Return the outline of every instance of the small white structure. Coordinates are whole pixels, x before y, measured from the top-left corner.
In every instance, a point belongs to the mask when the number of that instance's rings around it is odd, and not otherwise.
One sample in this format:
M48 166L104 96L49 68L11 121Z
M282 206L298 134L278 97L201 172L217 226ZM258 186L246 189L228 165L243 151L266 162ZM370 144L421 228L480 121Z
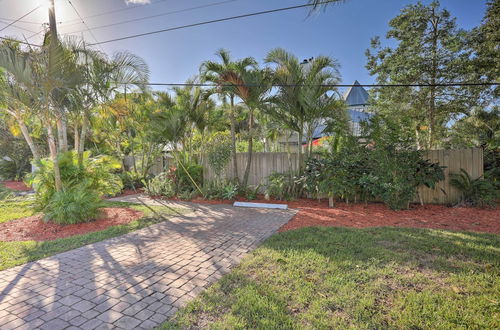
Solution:
M286 204L281 204L261 203L241 202L234 202L233 206L238 207L242 207L261 208L280 209L288 209L288 205Z

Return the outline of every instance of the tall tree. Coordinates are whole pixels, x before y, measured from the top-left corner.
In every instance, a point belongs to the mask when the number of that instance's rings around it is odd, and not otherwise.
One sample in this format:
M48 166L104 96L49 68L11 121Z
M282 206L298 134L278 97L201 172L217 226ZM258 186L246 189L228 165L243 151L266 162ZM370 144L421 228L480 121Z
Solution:
M313 133L322 121L336 118L336 112L342 111L342 106L337 95L334 85L341 81L337 63L331 57L321 56L317 57L307 63L301 63L296 56L282 49L278 48L270 51L264 61L274 64L274 79L279 91L269 99L274 106L267 108L270 114L288 128L297 133L298 137L297 143L298 163L298 169L303 165L303 157L302 146L304 134L309 145L307 153L311 153Z
M224 49L220 49L215 53L220 62L210 61L204 61L200 67L201 77L203 80L212 82L218 85L217 89L213 91L217 93L223 98L229 97L229 113L233 164L234 176L238 182L240 181L239 177L236 152L236 126L235 103L236 94L229 81L229 78L233 77L239 73L256 66L256 61L252 57L248 57L238 60L232 60L229 51Z
M479 93L476 89L435 85L465 82L470 80L473 76L467 68L470 64L470 49L467 43L467 33L457 28L455 20L446 9L441 9L438 0L426 6L420 2L404 7L399 15L389 22L390 27L386 37L395 41L395 47L382 47L379 37L372 38L371 50L366 51L368 62L366 66L371 75L375 75L379 84L429 84L429 87L416 88L412 87L382 88L375 91L377 110L394 118L408 117L412 119L410 127L407 127L407 134L414 134L419 147L432 148L441 145L440 139L446 134L446 125L461 114L467 113L471 106L479 102Z

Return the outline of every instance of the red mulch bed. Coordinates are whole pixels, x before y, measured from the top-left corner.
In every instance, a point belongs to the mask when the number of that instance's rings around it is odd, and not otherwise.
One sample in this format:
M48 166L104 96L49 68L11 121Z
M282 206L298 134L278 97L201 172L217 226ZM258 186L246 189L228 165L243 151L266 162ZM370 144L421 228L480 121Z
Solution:
M2 181L0 184L2 184L7 188L11 190L18 191L28 191L32 190L31 187L26 186L22 181Z
M52 223L46 223L42 221L42 215L37 215L28 217L5 222L0 224L0 241L46 241L103 230L109 227L122 224L126 224L143 216L143 212L128 208L101 208L101 215L97 220L87 223L67 225L60 225Z
M142 193L144 192L144 190L143 188L139 188L135 190L131 189L124 189L119 195L113 196L113 198L117 197L121 197L131 195Z
M360 228L388 226L443 229L461 231L487 232L500 234L500 208L490 209L484 209L460 207L450 207L442 205L411 205L410 210L393 211L382 203L355 204L336 203L335 208L329 208L327 200L318 201L314 199L302 199L290 201L265 200L261 198L257 200L247 200L243 198L237 198L238 201L243 201L269 203L283 203L300 211L278 231L284 231L313 226L335 226ZM231 204L235 201L225 200L213 200L195 199L191 202L203 204Z

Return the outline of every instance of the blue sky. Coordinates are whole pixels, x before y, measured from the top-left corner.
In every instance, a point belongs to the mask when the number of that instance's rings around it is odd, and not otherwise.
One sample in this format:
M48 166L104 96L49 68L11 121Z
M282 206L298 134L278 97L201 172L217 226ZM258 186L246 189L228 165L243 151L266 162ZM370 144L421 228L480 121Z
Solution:
M214 59L213 53L220 47L230 50L235 59L251 55L261 62L269 50L276 47L282 47L294 53L301 59L321 54L331 56L340 62L343 83L351 83L356 79L362 83L370 83L374 81L365 68L366 59L364 54L372 36L384 36L388 28L388 21L397 15L404 6L417 1L399 0L348 0L342 4L330 6L327 11L308 17L308 9L300 9L208 25L105 44L100 47L108 54L122 50L128 50L144 58L151 68L151 82L183 82L198 72L199 65L203 60ZM71 34L82 35L89 42L108 40L114 38L213 19L305 3L307 0L235 0L231 1L217 0L151 0L151 3L132 8L133 4L126 4L124 0L70 0L90 28L94 28L92 37L67 0L56 0L57 16L60 34ZM485 12L485 0L442 0L441 5L446 8L456 17L459 27L469 29L479 24ZM18 18L46 0L0 0L0 20ZM41 23L47 21L47 12L43 9L39 9L15 25L36 32L42 29ZM111 27L95 28L108 24L206 5L219 4ZM0 32L0 36L29 36L34 34L12 26ZM34 36L29 41L38 43L42 40L41 36ZM111 14L89 17L100 13L119 10ZM6 24L0 21L0 29Z

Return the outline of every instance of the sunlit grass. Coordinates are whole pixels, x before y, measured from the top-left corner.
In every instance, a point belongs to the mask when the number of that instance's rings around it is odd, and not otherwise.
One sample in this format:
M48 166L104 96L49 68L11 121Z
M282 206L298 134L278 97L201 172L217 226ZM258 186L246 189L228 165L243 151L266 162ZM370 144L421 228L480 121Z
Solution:
M487 329L498 328L500 305L500 236L491 234L457 233L438 230L395 228L350 229L344 228L306 228L277 234L269 239L239 266L178 313L174 320L163 325L165 329L190 328L239 329L342 329L351 328L445 329L460 328Z

